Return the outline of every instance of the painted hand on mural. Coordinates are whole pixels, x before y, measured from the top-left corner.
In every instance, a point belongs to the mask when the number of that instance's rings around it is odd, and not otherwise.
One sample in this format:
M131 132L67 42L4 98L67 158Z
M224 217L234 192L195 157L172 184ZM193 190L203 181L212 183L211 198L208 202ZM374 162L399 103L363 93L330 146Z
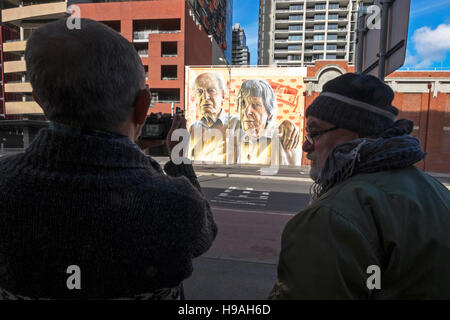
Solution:
M283 147L286 151L289 151L295 149L299 145L300 141L300 131L296 125L292 121L288 120L284 120L279 126L279 135L281 139Z

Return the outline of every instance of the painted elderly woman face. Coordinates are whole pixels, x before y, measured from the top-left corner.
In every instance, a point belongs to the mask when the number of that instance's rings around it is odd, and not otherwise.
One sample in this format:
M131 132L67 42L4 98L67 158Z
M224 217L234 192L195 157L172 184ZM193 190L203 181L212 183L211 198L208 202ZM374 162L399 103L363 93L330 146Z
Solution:
M269 116L265 107L263 101L262 97L253 97L249 96L242 99L241 110L242 128L246 134L253 138L260 138L266 126Z

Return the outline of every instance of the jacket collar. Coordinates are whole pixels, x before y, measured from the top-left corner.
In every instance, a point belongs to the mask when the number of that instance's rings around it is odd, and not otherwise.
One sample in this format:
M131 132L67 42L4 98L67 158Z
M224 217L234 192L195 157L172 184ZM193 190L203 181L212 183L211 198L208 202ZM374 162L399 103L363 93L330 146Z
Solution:
M128 168L142 168L155 167L155 161L150 157L145 155L137 145L128 137L117 133L85 129L79 128L75 128L57 123L52 123L49 128L41 129L36 137L30 145L25 151L25 155L30 157L37 156L38 162L47 167L46 163L54 163L56 162L105 167Z

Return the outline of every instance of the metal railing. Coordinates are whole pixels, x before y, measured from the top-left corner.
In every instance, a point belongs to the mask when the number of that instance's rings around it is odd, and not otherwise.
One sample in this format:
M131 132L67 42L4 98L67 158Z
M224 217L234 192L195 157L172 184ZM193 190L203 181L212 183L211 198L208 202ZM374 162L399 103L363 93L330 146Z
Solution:
M150 34L170 33L179 33L182 31L180 30L164 30L155 29L151 30L137 31L133 32L133 38L136 40L146 40Z

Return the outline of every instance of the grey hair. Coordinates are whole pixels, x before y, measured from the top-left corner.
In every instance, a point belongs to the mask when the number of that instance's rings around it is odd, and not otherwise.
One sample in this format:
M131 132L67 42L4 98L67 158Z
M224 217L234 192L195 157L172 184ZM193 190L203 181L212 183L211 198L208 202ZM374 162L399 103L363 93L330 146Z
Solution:
M238 96L238 108L241 109L242 100L247 97L262 97L263 102L267 112L270 116L269 117L269 121L272 121L277 113L277 101L276 96L272 88L267 81L260 79L250 79L245 81L241 86Z
M222 91L225 91L226 89L226 83L224 78L222 74L218 73L212 73L206 72L208 73L203 73L198 75L196 78L196 80L201 76L209 75L210 76L215 78L218 83L219 87Z
M118 129L132 111L138 92L145 83L144 69L141 60L132 44L117 32L104 24L89 19L81 18L81 28L69 30L65 19L58 20L44 25L33 33L27 42L25 56L27 71L35 95L49 120L56 121L79 127L112 130Z

